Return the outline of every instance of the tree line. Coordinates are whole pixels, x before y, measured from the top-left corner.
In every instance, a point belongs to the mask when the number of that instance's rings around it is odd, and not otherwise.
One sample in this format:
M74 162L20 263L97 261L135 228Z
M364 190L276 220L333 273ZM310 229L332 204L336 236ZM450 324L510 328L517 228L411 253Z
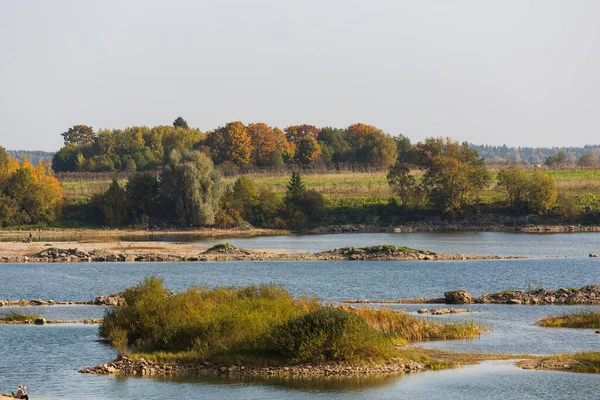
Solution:
M351 163L387 167L396 161L401 138L395 138L374 126L358 123L343 129L328 127L319 128L308 124L289 126L282 129L260 122L246 125L239 121L231 122L208 132L202 132L198 129L189 127L185 120L179 116L170 126L142 127L132 127L124 129L103 129L96 131L88 125L76 125L61 134L65 145L54 155L52 166L55 172L77 171L88 172L117 171L148 171L167 164L172 150L185 151L196 150L209 156L215 164L224 168L253 166L266 167L331 165L339 163Z
M555 166L568 165L575 165L585 167L597 167L600 154L600 146L596 145L588 145L581 147L510 147L506 146L478 145L470 144L485 160L487 163L498 164L502 164L513 163L518 164L541 165Z
M104 194L93 196L91 203L93 216L101 224L111 226L139 225L144 226L166 224L181 226L216 226L222 228L231 228L250 224L263 227L302 230L320 219L325 211L325 200L321 194L313 190L307 190L297 172L292 172L285 197L281 198L268 189L258 190L253 180L245 176L238 178L232 186L225 186L222 182L220 170L215 168L212 160L201 151L173 150L163 173L159 176L148 173L138 173L123 186L115 179Z

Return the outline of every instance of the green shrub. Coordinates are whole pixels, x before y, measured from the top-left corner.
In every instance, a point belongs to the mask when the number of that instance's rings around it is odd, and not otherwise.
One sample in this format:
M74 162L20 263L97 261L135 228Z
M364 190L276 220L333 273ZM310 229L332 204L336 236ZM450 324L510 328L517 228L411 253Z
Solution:
M392 348L392 342L379 332L371 328L358 316L343 309L330 307L324 307L314 311L291 319L281 325L274 327L270 335L270 348L275 352L296 362L313 362L336 361L358 362L373 359L380 359L390 355Z

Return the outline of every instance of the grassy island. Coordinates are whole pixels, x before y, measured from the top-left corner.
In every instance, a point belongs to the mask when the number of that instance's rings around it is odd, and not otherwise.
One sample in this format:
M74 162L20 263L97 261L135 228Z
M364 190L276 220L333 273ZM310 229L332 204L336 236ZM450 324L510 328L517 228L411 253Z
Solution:
M588 311L572 314L558 315L550 316L538 321L538 325L546 327L563 327L570 328L593 329L600 329L600 310L598 311Z
M401 358L423 362L428 356L418 349L399 351L397 345L425 339L446 339L475 338L486 328L472 322L450 323L434 322L387 309L358 308L325 306L312 297L295 297L280 286L274 285L205 288L193 287L182 293L173 294L166 289L160 279L151 277L122 293L127 305L108 310L100 329L100 336L109 340L121 354L131 351L130 357L158 362L208 362L242 366L286 365L304 363L329 363L366 364Z

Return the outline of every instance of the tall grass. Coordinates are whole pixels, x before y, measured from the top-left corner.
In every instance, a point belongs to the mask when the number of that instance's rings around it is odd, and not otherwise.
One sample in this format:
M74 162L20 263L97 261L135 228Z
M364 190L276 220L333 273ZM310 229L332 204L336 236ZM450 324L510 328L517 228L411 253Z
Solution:
M478 337L488 328L485 325L477 324L473 321L465 322L438 322L412 316L400 311L396 311L386 308L377 309L365 307L348 308L349 311L359 316L371 327L391 337L409 342L411 341L436 340L471 339Z
M572 365L571 371L583 373L600 373L600 352L588 351L590 352L583 352L572 354L562 354L545 358L541 361L546 362L551 362L555 361L564 362Z
M549 316L538 321L538 325L546 327L564 327L571 328L594 329L600 329L600 311L585 311L579 313Z

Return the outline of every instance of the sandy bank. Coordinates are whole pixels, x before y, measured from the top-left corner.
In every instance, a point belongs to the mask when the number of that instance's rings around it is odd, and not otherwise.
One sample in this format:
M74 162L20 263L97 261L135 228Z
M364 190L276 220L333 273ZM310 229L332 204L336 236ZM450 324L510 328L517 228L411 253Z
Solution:
M157 262L166 261L170 262L193 261L297 261L304 260L327 261L423 261L446 260L490 260L524 258L519 256L500 256L438 253L427 251L410 249L401 251L389 250L390 246L381 251L374 251L352 248L338 249L317 253L294 253L287 249L267 250L258 250L231 248L224 251L211 251L206 244L165 242L112 241L91 243L70 241L66 242L49 241L28 243L14 242L0 242L0 262L131 262L136 261Z

